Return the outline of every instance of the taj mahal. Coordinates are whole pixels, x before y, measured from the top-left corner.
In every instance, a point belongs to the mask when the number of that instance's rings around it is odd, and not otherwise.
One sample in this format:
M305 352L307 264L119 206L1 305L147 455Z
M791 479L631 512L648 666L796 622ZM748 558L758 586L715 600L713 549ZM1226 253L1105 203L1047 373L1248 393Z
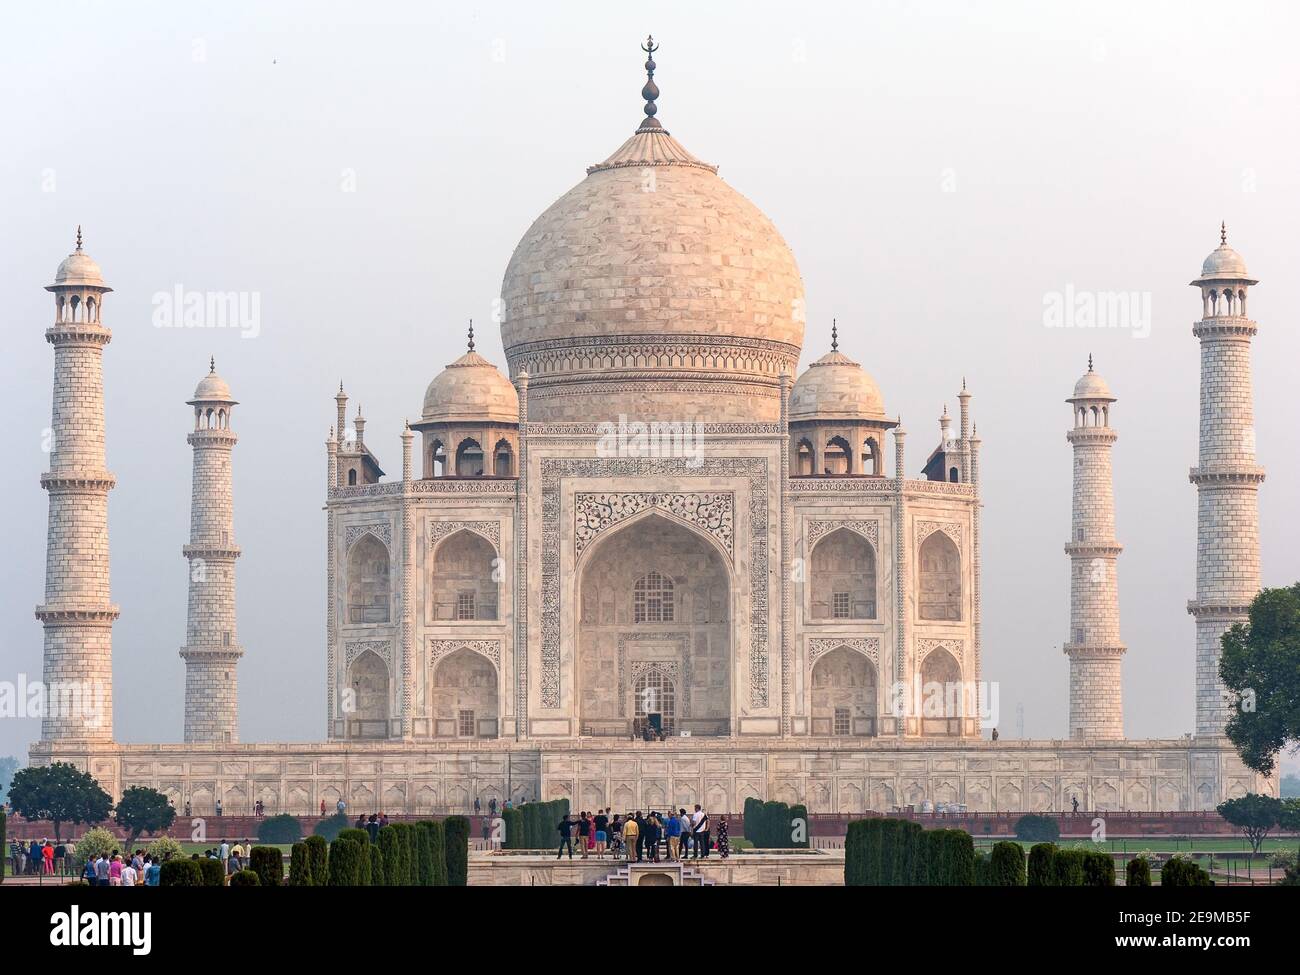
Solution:
M153 787L196 812L307 811L344 800L351 811L464 812L474 800L568 797L574 809L690 806L732 812L750 797L805 803L812 812L857 813L931 801L980 811L1061 810L1200 810L1249 791L1277 794L1277 784L1245 768L1222 733L1228 707L1217 674L1219 638L1260 589L1257 493L1264 476L1254 457L1247 265L1222 235L1195 278L1201 363L1200 455L1189 475L1198 497L1197 586L1183 625L1197 689L1194 733L1171 740L1127 740L1122 718L1121 634L1111 462L1118 399L1090 360L1080 378L1062 377L1060 460L1073 453L1073 519L1060 530L1071 572L1071 605L1061 607L1062 699L1069 702L1068 740L994 740L981 626L981 451L971 387L934 391L957 404L914 449L871 373L866 339L805 327L803 281L793 253L765 214L684 147L659 120L653 41L648 42L643 114L630 136L526 228L505 270L499 303L504 369L475 351L474 335L411 405L419 418L375 441L343 385L322 378L323 483L327 614L303 628L319 634L325 686L318 743L240 743L237 667L245 651L237 633L236 570L240 557L275 560L277 552L242 550L234 535L235 391L210 363L186 406L194 413L191 529L175 571L189 573L187 626L175 671L186 700L182 743L126 744L113 740L108 494L102 363L111 335L102 309L112 289L81 243L59 266L52 285L54 377L46 594L35 615L43 626L45 685L102 688L97 709L51 710L30 753L33 765L67 760L91 772L114 797L133 784Z

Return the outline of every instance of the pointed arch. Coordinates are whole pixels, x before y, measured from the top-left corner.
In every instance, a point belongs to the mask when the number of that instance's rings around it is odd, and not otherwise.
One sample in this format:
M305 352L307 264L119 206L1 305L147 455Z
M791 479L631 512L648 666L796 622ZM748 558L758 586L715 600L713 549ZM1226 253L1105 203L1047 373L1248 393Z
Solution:
M475 438L464 438L457 447L455 458L455 474L459 477L483 476L485 469L485 460L482 447Z
M444 621L497 620L499 610L499 556L493 544L483 536L464 527L441 539L434 550L429 588L432 596L435 620Z
M847 619L875 619L877 615L877 580L876 553L869 540L859 533L840 527L817 541L810 555L811 571L809 588L812 618L816 621Z
M391 576L389 552L383 542L372 533L366 531L350 547L347 554L347 612L346 621L350 624L377 624L391 622Z
M960 553L955 542L944 531L934 530L923 540L919 552L919 587L917 610L919 618L924 620L957 621L962 620L962 570Z

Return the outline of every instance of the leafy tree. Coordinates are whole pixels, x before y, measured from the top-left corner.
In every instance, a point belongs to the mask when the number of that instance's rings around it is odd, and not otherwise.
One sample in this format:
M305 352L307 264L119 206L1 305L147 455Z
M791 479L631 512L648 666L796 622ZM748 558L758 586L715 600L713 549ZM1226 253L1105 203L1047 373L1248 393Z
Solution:
M358 886L360 873L359 861L364 851L355 840L347 838L335 839L330 847L328 861L328 886Z
M1057 849L1054 843L1038 843L1030 849L1028 859L1028 886L1055 886L1054 860Z
M168 798L156 789L140 786L132 786L124 791L115 811L115 822L129 832L125 846L132 848L139 836L145 833L157 833L167 829L173 824L176 814Z
M1283 804L1278 798L1250 793L1244 796L1228 800L1219 805L1216 810L1230 824L1240 829L1250 842L1254 853L1258 853L1261 845L1270 830L1279 824L1279 819L1283 813Z
M1023 815L1016 821L1014 829L1017 839L1028 842L1049 842L1054 843L1059 840L1060 834L1059 824L1056 817L1030 813Z
M1300 696L1295 693L1300 684L1300 582L1289 588L1263 589L1250 604L1247 621L1233 625L1222 637L1219 673L1227 689L1233 694L1234 708L1225 730L1247 766L1267 776L1274 771L1277 755L1285 746L1300 743Z
M328 847L322 836L314 835L304 840L309 860L309 867L308 874L311 879L311 885L318 886L326 886L328 881Z
M262 886L281 886L284 874L282 851L278 847L264 846L256 846L251 849L249 867L258 877Z
M1024 886L1026 882L1025 853L1020 844L1008 841L1000 841L992 847L989 862L988 884L992 886Z
M322 837L327 843L333 842L341 831L349 826L349 820L345 813L337 813L317 822L313 830L314 835Z
M258 840L265 844L291 844L296 843L303 838L303 830L300 821L294 816L287 814L279 814L264 819L260 824L258 830Z
M377 845L382 855L383 863L383 875L386 886L403 886L405 875L402 865L402 844L397 830L391 824L381 828L377 835Z
M83 866L87 859L96 858L101 854L107 856L122 848L122 844L110 830L102 827L90 827L76 842L75 852L77 861Z
M308 845L304 842L299 842L292 845L289 878L289 886L314 886L311 871L312 866L311 857Z
M1138 856L1129 861L1126 867L1126 881L1128 887L1152 886L1150 862L1145 856Z
M61 841L62 824L98 823L108 819L112 806L111 798L91 775L68 763L57 762L50 765L24 768L15 773L9 789L10 804L27 820L48 820L52 822L56 841Z
M160 836L151 842L147 848L147 851L155 861L163 862L169 859L182 856L183 848L180 842L169 836Z

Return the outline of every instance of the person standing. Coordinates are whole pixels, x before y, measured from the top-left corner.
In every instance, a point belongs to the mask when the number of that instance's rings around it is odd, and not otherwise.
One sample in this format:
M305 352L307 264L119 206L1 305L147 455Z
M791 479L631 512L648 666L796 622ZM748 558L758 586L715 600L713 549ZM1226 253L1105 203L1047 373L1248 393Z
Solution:
M637 855L637 860L640 861L639 835L640 829L637 818L630 816L624 822L622 834L625 858L631 864L634 851Z
M222 800L218 798L215 804L215 815L219 817L223 815L223 805Z
M321 819L325 818L326 814L326 801L322 798L320 802L319 813Z
M145 882L145 886L160 886L160 862L152 860L152 857L146 857Z
M556 859L559 860L567 847L569 860L573 858L573 852L571 831L572 827L569 815L564 815L556 828L560 835L560 840Z
M475 816L481 815L481 803L480 798L476 796L473 803L473 812Z
M708 817L699 804L695 804L694 811L691 820L691 832L694 845L694 859L708 858L709 848L709 824Z
M717 849L721 857L725 859L729 857L728 825L725 816L720 816L716 833L716 841Z
M97 881L97 885L102 887L110 885L111 864L109 859L102 851L95 862L95 866Z
M491 797L489 801L489 814L495 818L497 811L497 802L495 797Z
M578 838L581 854L581 859L587 859L589 854L589 842L591 838L592 830L592 823L586 811L581 811L578 826Z
M122 865L120 876L120 886L127 887L135 887L137 880L137 871L130 861Z
M594 833L594 848L598 859L604 859L604 855L608 837L609 821L606 809L599 809L596 814L593 821Z

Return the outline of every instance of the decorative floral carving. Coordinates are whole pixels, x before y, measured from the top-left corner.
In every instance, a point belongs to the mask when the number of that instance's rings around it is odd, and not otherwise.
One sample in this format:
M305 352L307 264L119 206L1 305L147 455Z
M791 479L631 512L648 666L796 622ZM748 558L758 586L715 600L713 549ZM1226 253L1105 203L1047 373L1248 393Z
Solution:
M368 652L373 652L384 661L391 675L393 668L392 641L355 641L345 643L344 656L344 670L346 671L361 654Z
M918 546L931 534L935 531L941 531L952 539L960 551L962 544L963 533L961 524L957 523L930 521L917 521L916 526L916 542Z
M689 637L685 634L666 634L649 632L621 633L618 640L617 660L618 713L620 717L626 717L627 681L627 652L629 643L644 642L676 643L677 654L682 663L684 677L680 689L683 717L690 717L690 691L691 671L689 653ZM632 668L633 680L639 673L638 667L649 661L634 661Z
M646 510L653 509L664 511L685 522L701 529L718 541L730 559L733 555L734 494L728 493L682 493L630 492L626 493L576 493L574 500L574 543L576 560L600 532Z
M879 666L880 638L876 636L867 637L842 639L832 638L814 638L809 640L807 646L807 660L810 667L824 654L844 646L848 647L867 656L875 666Z
M444 538L460 530L466 530L476 533L491 542L498 552L500 551L500 521L433 521L430 526L430 545L435 546Z
M869 540L874 548L878 548L879 522L873 519L850 519L828 520L816 519L806 522L805 537L808 552L825 535L842 528L858 533Z
M922 638L916 640L916 659L918 666L930 652L939 647L943 647L955 657L959 664L963 662L964 652L964 640L958 639L942 639Z
M431 667L442 657L462 649L468 649L481 655L490 660L496 669L500 672L501 645L499 640L451 639L437 639L431 638L429 642Z
M561 589L560 557L562 537L560 518L560 483L565 478L641 478L659 476L690 477L745 477L749 482L749 570L752 583L750 607L749 705L753 708L767 708L769 700L768 634L769 590L768 536L768 459L759 457L713 458L696 467L688 466L685 458L543 458L541 462L542 566L541 594L541 673L538 681L542 708L560 708L561 643L560 639Z
M386 548L391 548L391 540L392 530L389 522L358 525L348 525L345 530L345 550L350 548L363 534L371 534L384 544Z

